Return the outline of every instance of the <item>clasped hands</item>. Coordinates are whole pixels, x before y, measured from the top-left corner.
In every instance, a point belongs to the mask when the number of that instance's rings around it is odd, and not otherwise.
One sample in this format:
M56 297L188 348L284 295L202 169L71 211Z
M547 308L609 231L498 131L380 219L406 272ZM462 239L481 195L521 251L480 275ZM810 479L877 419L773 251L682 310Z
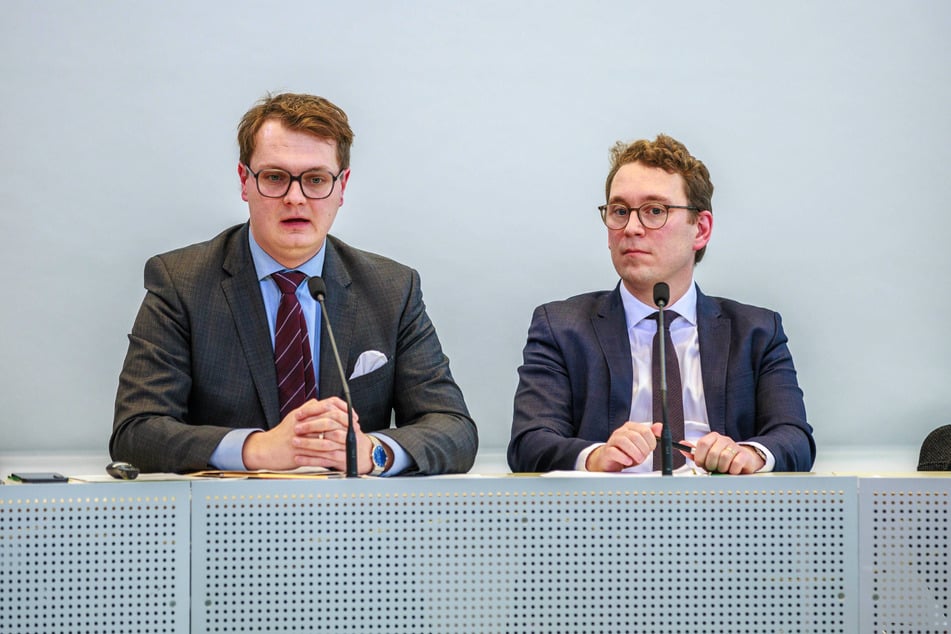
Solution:
M343 472L346 468L346 433L348 422L346 403L337 396L320 400L312 399L288 414L278 426L263 432L251 434L246 441L241 455L247 469L289 470L304 466L315 466ZM361 474L369 473L372 469L370 438L360 430L358 415L353 411L353 424L357 442L357 471Z
M591 471L615 472L641 464L652 454L656 446L663 427L662 423L637 423L629 421L614 431L605 444L592 451L586 462L586 470ZM684 456L709 472L736 474L744 474L755 473L764 466L765 460L751 447L738 444L728 437L715 432L709 432L694 443L680 442L695 448L692 453L681 451Z

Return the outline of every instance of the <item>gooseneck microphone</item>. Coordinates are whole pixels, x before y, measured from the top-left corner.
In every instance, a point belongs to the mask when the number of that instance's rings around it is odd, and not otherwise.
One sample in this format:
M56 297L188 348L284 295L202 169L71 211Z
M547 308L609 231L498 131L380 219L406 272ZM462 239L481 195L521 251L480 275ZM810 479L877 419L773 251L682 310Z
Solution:
M324 323L331 345L339 375L342 383L347 409L347 415L348 421L345 442L346 464L346 477L358 477L357 456L357 446L353 422L353 410L349 387L340 358L324 301L326 294L326 284L321 277L315 276L308 279L308 289L313 298L320 304Z
M664 329L664 309L669 301L670 292L668 284L664 282L659 282L654 285L653 294L654 303L658 308L658 330L660 369L660 383L662 414L661 449L662 463L662 475L669 476L673 473L673 461L672 436L668 422L668 407L665 334Z

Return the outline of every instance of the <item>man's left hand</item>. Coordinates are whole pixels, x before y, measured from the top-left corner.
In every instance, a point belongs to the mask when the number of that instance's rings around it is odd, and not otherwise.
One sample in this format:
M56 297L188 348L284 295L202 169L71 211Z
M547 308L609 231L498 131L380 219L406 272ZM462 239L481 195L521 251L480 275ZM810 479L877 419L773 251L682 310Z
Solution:
M710 432L696 442L693 457L695 463L708 471L734 475L755 473L765 465L765 461L756 450L749 446L738 444L730 438L715 432Z

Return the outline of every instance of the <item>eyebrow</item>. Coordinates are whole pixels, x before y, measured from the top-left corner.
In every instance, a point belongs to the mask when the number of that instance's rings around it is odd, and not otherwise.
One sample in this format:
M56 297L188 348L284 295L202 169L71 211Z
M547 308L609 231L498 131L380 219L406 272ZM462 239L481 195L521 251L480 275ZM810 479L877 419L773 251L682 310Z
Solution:
M335 172L327 166L317 166L315 167L309 167L302 170L297 174L302 174L315 171L325 171L332 174ZM269 169L277 169L291 174L295 174L291 170L283 166L271 164L265 164L259 167L258 171Z
M645 198L641 204L636 206L639 207L649 203L659 203L667 205L671 205L676 204L671 202L663 196L653 196L653 195ZM629 204L623 197L615 196L608 199L608 204L623 204L630 208L634 208L635 206Z

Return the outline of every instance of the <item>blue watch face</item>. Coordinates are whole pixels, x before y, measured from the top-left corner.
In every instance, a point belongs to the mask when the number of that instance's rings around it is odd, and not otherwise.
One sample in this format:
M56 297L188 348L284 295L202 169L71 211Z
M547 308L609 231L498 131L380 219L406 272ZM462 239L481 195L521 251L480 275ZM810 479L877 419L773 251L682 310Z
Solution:
M381 468L385 466L386 462L386 453L384 449L381 445L377 445L374 449L372 455L373 461L376 466Z

